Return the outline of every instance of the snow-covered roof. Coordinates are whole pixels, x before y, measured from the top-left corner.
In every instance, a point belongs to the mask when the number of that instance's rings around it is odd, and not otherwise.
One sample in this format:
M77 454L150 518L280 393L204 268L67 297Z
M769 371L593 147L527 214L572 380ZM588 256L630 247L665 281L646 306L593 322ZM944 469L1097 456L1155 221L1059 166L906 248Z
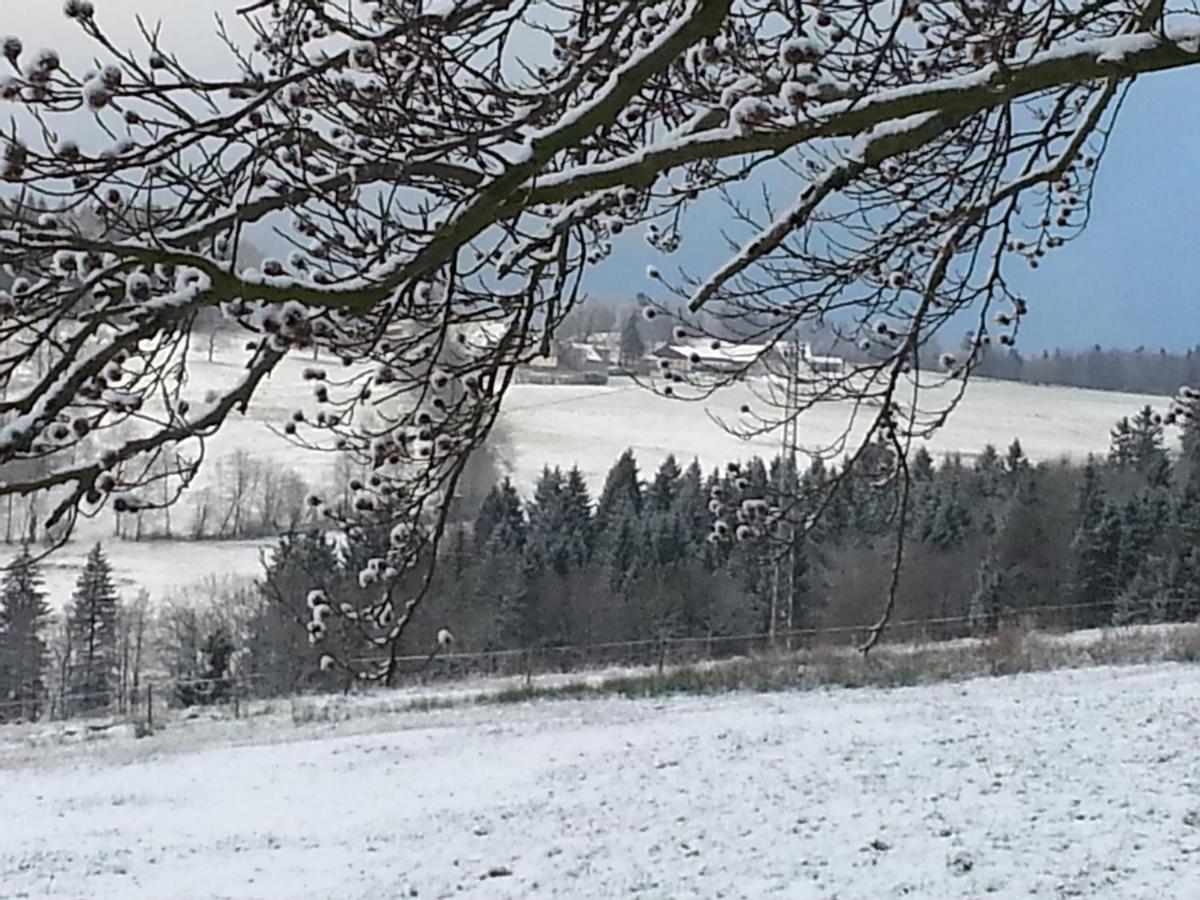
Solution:
M715 349L709 344L691 343L667 344L654 352L661 354L665 353L704 363L730 365L749 365L761 357L773 352L773 347L765 344L722 344Z

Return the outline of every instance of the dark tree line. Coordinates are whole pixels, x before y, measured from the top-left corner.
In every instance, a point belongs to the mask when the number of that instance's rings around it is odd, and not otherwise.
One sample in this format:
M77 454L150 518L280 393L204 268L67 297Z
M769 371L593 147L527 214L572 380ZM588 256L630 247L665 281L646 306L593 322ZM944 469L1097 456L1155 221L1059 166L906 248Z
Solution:
M1172 396L1184 385L1200 384L1200 345L1179 354L1162 349L1155 351L1140 347L1133 350L1107 349L1095 345L1085 350L1075 351L1058 349L1026 355L1015 349L988 347L982 355L975 371L985 377L1039 384L1052 384L1094 389Z
M680 638L715 639L766 633L775 611L777 628L859 630L875 619L890 578L898 520L894 492L877 478L880 460L866 453L849 472L815 461L802 471L783 460L753 460L712 471L668 457L654 472L641 472L631 450L612 466L597 497L578 469L546 468L527 500L504 478L450 529L437 567L406 572L399 596L410 596L424 577L431 578L427 602L400 646L404 654L436 653L440 629L451 629L459 650L478 652ZM1034 464L1015 440L1002 452L989 445L970 462L955 454L938 462L920 448L908 460L911 488L904 560L895 619L921 621L931 638L983 635L1030 616L1041 626L1080 627L1195 620L1200 614L1200 425L1187 418L1180 452L1168 452L1162 418L1148 408L1114 425L1107 457ZM315 660L353 659L388 652L388 636L406 610L387 608L370 620L314 615L323 602L355 603L394 538L388 527L365 525L335 538L317 531L286 535L265 562L261 581L160 612L155 641L159 664L176 682L174 700L184 706L228 700L239 677L259 696L347 688L353 677L340 665L314 665ZM65 616L60 681L65 711L111 708L128 684L130 634L100 546L88 558ZM7 719L37 717L46 706L50 617L36 562L24 552L11 567L0 590L0 699ZM792 521L828 496L816 526L803 534L763 520L754 504L798 503Z

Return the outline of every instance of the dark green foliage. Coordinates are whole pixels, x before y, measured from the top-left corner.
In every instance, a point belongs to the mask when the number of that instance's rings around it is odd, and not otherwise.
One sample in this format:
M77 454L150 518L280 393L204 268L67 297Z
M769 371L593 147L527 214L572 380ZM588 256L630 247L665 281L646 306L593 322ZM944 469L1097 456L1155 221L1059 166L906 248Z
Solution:
M96 544L88 556L83 570L79 576L68 612L69 657L68 688L75 711L87 711L106 708L115 700L118 680L117 637L118 598L112 578L111 568L100 544Z
M597 505L595 520L596 530L602 537L625 517L638 517L642 510L642 491L636 461L632 450L625 450L608 474Z
M519 549L524 546L527 530L519 496L510 479L506 477L502 483L492 488L483 501L474 528L475 546L481 548L493 544L512 549Z
M648 512L662 514L670 511L674 506L678 498L682 485L682 473L674 456L669 454L656 473L646 492L646 501Z
M237 648L227 628L219 625L207 635L199 649L196 670L189 676L177 676L176 687L176 701L182 706L205 705L219 703L229 698L235 684L230 676L230 667Z
M0 591L0 721L22 718L34 719L38 716L45 698L44 675L48 653L45 632L50 615L39 568L25 545L7 570Z

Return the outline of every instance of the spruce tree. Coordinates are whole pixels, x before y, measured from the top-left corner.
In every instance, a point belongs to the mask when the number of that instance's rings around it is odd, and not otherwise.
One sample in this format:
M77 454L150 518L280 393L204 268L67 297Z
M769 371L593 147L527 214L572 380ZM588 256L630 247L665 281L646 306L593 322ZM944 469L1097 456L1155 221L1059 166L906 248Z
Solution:
M652 513L666 513L672 509L681 487L681 479L682 473L674 455L668 455L659 468L653 480L647 488L645 497L647 510Z
M17 718L36 719L40 712L45 691L44 678L48 654L45 632L50 615L40 571L27 546L23 546L19 555L8 567L0 592L0 721Z
M933 480L935 472L935 467L933 459L925 446L921 445L914 453L909 465L909 473L912 480L916 482L927 483Z
M620 345L620 365L627 369L636 368L646 353L646 347L641 335L639 321L641 317L636 311L627 316L621 330Z
M113 582L111 568L101 546L98 542L88 555L83 571L79 576L68 613L68 627L71 657L67 692L73 696L73 708L82 711L94 710L109 706L115 698L118 674L117 641L117 622L119 599Z
M506 477L500 484L493 487L481 505L474 528L475 545L479 549L492 542L508 547L519 549L525 545L527 527L519 496L510 479Z
M526 560L532 573L552 571L565 575L573 561L565 514L565 485L561 469L546 466L535 487L534 496L528 507L528 531L525 549Z
M585 478L578 466L573 466L568 472L563 484L562 511L564 532L563 539L570 564L576 567L584 565L590 558L592 546L592 502Z
M1165 448L1163 419L1147 404L1136 415L1133 420L1123 419L1113 434L1114 445L1112 454L1118 467L1132 469L1143 477L1147 485L1153 488L1164 488L1170 481L1170 460Z
M1128 417L1122 417L1114 426L1110 433L1109 463L1118 469L1125 469L1132 466L1134 460L1132 427Z
M1004 470L1004 465L995 446L989 443L985 445L983 449L975 460L974 469L980 480L980 493L986 496L993 496L999 484Z
M641 514L643 500L636 462L632 449L626 449L610 470L606 478L605 484L597 504L595 519L595 527L599 539L605 540L616 525L627 518L636 519Z
M681 477L679 490L674 506L674 510L680 518L687 537L690 556L703 560L707 558L707 539L712 527L713 517L709 507L709 498L705 489L703 472L697 459L693 459Z
M257 680L256 687L269 695L294 691L300 685L332 690L337 684L335 675L317 670L308 631L312 616L307 604L309 593L316 589L324 590L333 602L353 602L358 585L354 574L364 568L370 558L381 555L373 539L374 529L348 537L343 551L346 562L324 534L316 530L283 536L265 565L264 577L259 586L264 602L251 625L250 664ZM345 657L367 649L359 643L361 630L373 626L370 622L351 622L340 616L334 618L321 646L337 656Z
M1120 566L1123 527L1121 511L1117 505L1110 502L1105 504L1097 517L1090 521L1081 521L1072 549L1072 600L1081 609L1076 620L1086 628L1107 625L1112 620L1115 601L1122 588Z

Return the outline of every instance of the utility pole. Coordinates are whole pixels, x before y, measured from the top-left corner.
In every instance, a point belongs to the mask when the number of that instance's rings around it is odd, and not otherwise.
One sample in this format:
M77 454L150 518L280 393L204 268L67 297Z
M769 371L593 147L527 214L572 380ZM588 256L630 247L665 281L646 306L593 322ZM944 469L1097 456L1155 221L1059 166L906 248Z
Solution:
M782 345L785 358L784 417L781 438L780 462L777 468L777 500L782 501L788 471L795 471L798 439L796 415L799 405L799 372L802 354L801 344L795 339ZM792 632L794 624L795 580L795 525L790 515L783 527L787 548L786 556L787 560L786 587L780 571L780 554L776 553L773 565L772 594L770 607L769 642L772 647L777 646L777 632L780 621L784 623L788 650L792 649Z

